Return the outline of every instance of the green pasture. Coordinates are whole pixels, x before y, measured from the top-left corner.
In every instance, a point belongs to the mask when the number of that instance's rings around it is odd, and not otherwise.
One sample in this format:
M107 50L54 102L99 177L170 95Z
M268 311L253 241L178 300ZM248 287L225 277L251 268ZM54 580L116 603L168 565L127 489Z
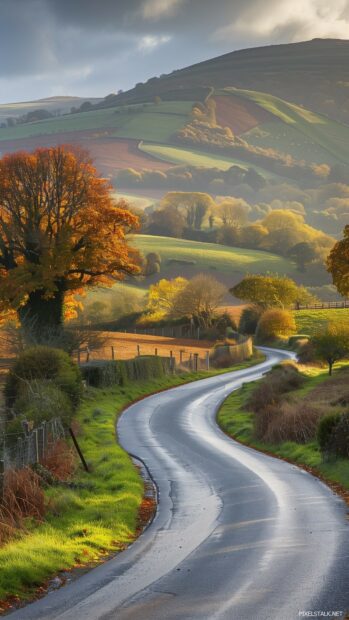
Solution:
M349 127L345 125L318 114L269 94L260 92L233 88L228 88L221 92L232 93L235 95L252 101L270 113L277 119L294 128L312 143L316 144L330 156L331 160L349 162Z
M329 321L338 324L346 324L349 326L349 308L344 308L342 309L305 310L294 311L294 316L296 323L298 333L309 335L311 335L322 326L325 326Z
M108 130L108 137L118 137L159 142L165 142L169 140L172 134L182 127L188 120L192 106L192 102L179 102L162 102L158 104L143 104L113 108L101 109L80 113L66 115L52 119L20 125L10 128L0 128L0 140L9 140L77 131L95 130L100 132L100 136L96 135L95 137L103 137Z
M222 245L149 235L138 235L134 237L135 246L145 255L149 252L158 252L162 259L161 276L165 278L169 268L166 261L173 259L187 261L195 261L194 269L198 272L212 272L212 275L226 274L247 273L264 273L268 271L283 274L292 274L295 270L294 264L283 258L267 252L237 248L232 248ZM186 265L178 265L178 275L185 275Z
M228 170L231 166L235 165L239 166L242 170L246 170L252 168L257 172L266 178L271 178L279 179L283 178L266 170L258 166L243 161L239 159L227 157L216 154L180 147L162 144L158 144L140 143L139 148L142 151L160 159L178 165L184 164L187 165L210 168L216 168L223 171Z

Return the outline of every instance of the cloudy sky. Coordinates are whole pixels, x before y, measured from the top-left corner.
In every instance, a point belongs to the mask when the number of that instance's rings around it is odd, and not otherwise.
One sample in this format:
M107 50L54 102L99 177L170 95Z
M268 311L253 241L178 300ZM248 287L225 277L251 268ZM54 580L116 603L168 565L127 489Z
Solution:
M0 102L21 101L56 95L104 96L111 92L132 87L135 83L214 56L245 47L304 40L318 37L349 38L349 0L0 0Z

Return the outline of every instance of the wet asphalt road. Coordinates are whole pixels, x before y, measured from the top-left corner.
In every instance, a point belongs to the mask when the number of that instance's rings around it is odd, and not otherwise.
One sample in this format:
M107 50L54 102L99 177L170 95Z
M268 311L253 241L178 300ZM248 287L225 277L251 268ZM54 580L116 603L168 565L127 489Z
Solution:
M243 383L260 377L271 365L288 356L285 352L268 351L268 360L256 367L207 379L152 396L130 407L119 420L118 429L120 440L125 449L143 460L158 486L159 508L153 523L128 550L61 589L11 615L12 620L292 620L300 617L298 611L343 611L349 609L349 525L344 502L321 482L299 468L244 447L225 436L214 422L217 409L226 396Z

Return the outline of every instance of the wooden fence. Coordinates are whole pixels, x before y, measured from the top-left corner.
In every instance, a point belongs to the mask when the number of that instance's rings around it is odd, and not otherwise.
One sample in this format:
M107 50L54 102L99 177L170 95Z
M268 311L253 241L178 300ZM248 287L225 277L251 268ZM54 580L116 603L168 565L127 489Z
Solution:
M320 302L311 304L302 305L304 304L297 304L294 306L294 310L309 310L313 309L316 310L327 309L325 310L332 309L340 309L349 308L349 300L345 300L341 301Z

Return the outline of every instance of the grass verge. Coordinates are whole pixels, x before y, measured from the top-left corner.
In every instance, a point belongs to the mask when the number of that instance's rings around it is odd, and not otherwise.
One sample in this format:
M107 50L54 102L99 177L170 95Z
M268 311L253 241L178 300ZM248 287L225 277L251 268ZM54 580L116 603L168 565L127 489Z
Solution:
M243 369L260 362L262 357L258 356L224 371L190 373L164 377L160 379L129 384L122 388L88 389L76 420L80 428L78 440L91 469L89 474L79 470L72 482L48 488L45 493L48 507L45 522L38 524L27 520L26 531L19 531L17 537L0 548L0 612L8 610L9 606L45 593L49 585L48 580L58 573L85 566L90 567L123 549L135 539L144 490L143 480L127 453L117 444L115 436L115 422L124 408L133 402L153 393L185 383L233 370Z
M245 385L230 395L223 404L218 413L217 420L222 430L237 441L261 451L294 463L308 470L322 479L349 500L349 459L339 459L324 463L317 440L302 445L292 441L287 441L276 445L261 442L254 436L254 413L246 410L246 401L257 383L253 382ZM323 369L312 369L307 377L306 386L292 393L302 397L329 377Z

